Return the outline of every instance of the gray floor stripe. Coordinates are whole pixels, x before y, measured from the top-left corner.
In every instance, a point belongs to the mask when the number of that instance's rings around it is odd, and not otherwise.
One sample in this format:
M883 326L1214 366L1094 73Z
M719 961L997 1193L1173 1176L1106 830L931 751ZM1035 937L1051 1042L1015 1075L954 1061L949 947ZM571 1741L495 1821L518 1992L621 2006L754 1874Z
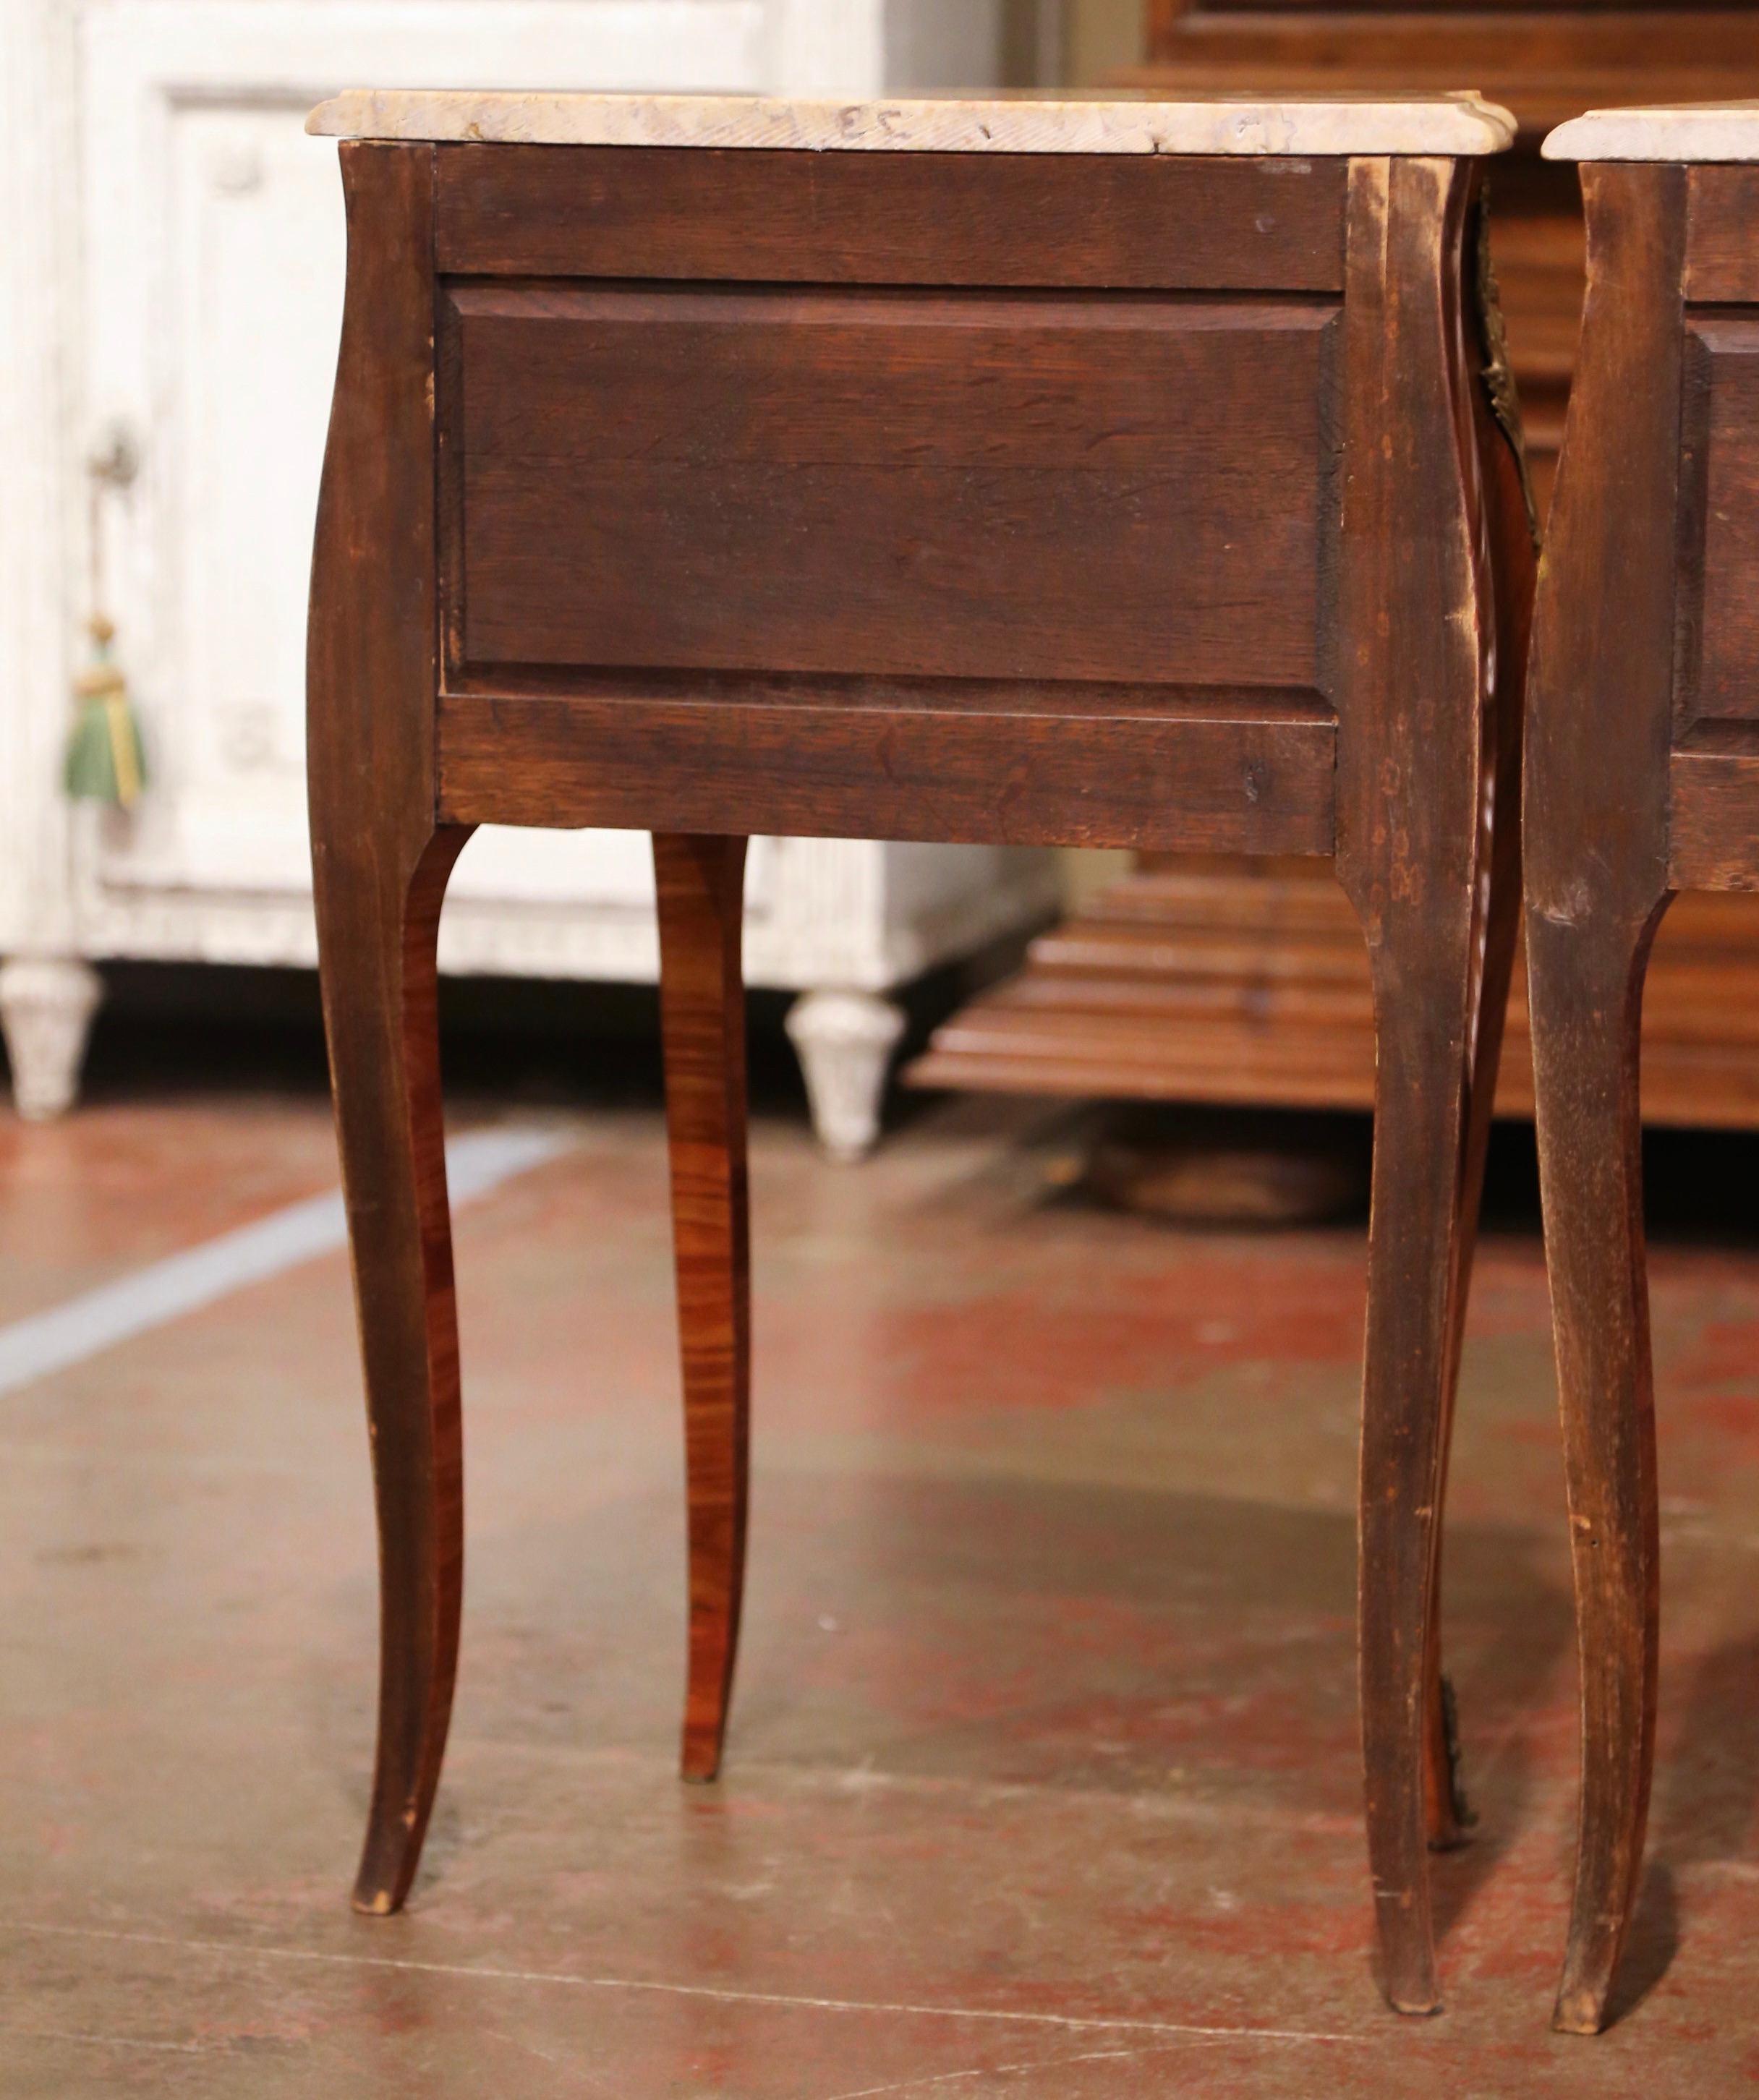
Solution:
M347 1228L340 1191L295 1204L0 1330L0 1396L344 1244ZM485 1130L453 1140L447 1145L448 1185L454 1207L570 1148L573 1140L565 1131L515 1127Z

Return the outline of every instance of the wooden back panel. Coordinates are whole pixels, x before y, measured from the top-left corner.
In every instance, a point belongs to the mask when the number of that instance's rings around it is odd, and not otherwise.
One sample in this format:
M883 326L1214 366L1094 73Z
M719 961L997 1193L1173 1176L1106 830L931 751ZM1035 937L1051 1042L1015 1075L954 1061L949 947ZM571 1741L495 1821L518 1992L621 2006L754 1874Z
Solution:
M444 145L435 149L436 369L442 604L441 809L454 818L1327 852L1332 848L1343 475L1342 313L1350 164L1339 161L859 155Z

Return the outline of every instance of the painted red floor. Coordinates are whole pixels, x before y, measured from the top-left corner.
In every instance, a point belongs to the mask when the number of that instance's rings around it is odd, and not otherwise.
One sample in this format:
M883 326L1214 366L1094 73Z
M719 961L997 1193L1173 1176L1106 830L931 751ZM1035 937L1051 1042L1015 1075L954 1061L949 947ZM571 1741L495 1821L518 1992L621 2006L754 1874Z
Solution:
M575 1147L465 1212L458 1230L471 1502L465 1652L453 1745L425 1872L404 1917L365 1921L345 1905L368 1780L374 1561L348 1283L341 1256L319 1260L0 1401L0 2097L130 2094L841 2100L877 2094L1103 2100L1128 2095L1727 2095L1759 2088L1759 1251L1663 1251L1655 1303L1666 1499L1665 1714L1650 1877L1622 2020L1598 2042L1548 2033L1574 1809L1574 1666L1543 1268L1531 1239L1491 1240L1474 1303L1449 1530L1448 1639L1478 1840L1438 1865L1448 2012L1422 2023L1386 2014L1372 1985L1353 1708L1353 1479L1363 1264L1359 1230L1257 1237L1160 1230L1050 1194L1024 1111L961 1109L918 1119L864 1169L833 1170L780 1117L756 1133L758 1476L748 1629L724 1783L685 1789L671 1771L683 1652L680 1454L659 1121L649 1110L563 1114ZM325 1109L312 1096L100 1106L52 1131L0 1126L0 1320L11 1320L325 1185L333 1167Z

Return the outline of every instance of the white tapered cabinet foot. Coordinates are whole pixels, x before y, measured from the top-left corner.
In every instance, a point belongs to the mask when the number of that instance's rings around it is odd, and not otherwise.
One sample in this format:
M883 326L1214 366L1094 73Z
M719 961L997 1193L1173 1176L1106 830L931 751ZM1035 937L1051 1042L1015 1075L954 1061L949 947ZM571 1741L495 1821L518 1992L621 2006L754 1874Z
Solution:
M0 964L0 1021L11 1071L15 1103L20 1118L33 1122L48 1121L68 1111L76 1099L91 1021L103 995L99 974L81 960L57 957L18 957Z
M803 1068L814 1130L826 1154L837 1161L854 1162L865 1156L877 1144L890 1061L906 1024L898 1005L875 994L838 990L814 990L798 999L787 1015L785 1026Z

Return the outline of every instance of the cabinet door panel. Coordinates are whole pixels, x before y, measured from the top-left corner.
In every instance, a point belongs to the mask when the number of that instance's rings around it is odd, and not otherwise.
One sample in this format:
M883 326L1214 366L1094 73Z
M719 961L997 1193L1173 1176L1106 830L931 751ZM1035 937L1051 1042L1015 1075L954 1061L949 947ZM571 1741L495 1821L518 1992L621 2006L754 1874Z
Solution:
M85 240L82 417L95 442L122 427L141 461L135 488L104 506L105 590L148 741L151 789L131 815L103 825L91 865L88 919L117 948L174 952L191 945L190 922L214 904L193 938L204 953L307 960L311 951L303 743L305 615L316 496L334 376L344 272L344 222L334 143L304 135L305 113L323 95L358 80L404 78L429 85L760 86L769 57L770 10L762 0L331 0L321 8L281 0L117 0L87 15L82 40ZM463 903L648 908L652 857L639 838L578 835L552 840L486 836L465 857L452 892Z

